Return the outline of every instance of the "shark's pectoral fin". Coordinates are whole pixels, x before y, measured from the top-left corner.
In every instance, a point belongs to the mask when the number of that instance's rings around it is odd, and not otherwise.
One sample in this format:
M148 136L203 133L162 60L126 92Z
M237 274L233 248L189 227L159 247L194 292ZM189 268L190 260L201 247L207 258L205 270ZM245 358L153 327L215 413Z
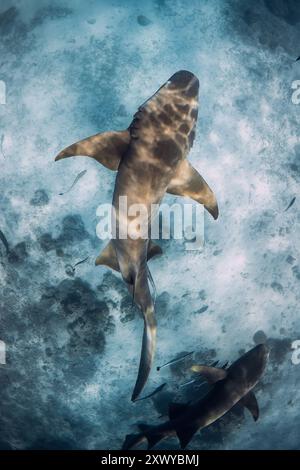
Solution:
M161 255L163 252L161 247L157 244L156 244L151 240L149 240L147 258L147 260L149 260L156 256Z
M130 141L130 134L128 130L122 131L110 131L94 135L71 145L63 150L56 156L55 161L56 161L73 156L88 156L95 159L100 163L112 170L116 171L118 168L123 155L127 149Z
M227 375L227 371L221 368L211 367L203 365L195 365L191 367L191 371L199 373L204 376L205 379L211 384L213 384L221 380L225 379Z
M217 201L215 195L206 182L193 166L185 159L177 166L176 172L167 189L167 193L191 198L203 205L213 217L215 219L217 219L219 214Z
M96 257L95 265L105 265L111 268L116 271L120 271L120 269L115 249L112 243L112 241L110 241L103 250L97 258Z
M190 426L182 427L183 428L178 427L176 430L176 433L180 442L181 448L181 449L185 449L185 448L188 444L198 429L198 425L196 424L191 424Z
M172 420L176 419L177 418L187 410L189 405L185 403L177 403L173 402L169 404L169 419Z
M254 421L257 421L259 417L259 408L255 394L251 391L244 397L243 397L240 403L249 410L253 417Z

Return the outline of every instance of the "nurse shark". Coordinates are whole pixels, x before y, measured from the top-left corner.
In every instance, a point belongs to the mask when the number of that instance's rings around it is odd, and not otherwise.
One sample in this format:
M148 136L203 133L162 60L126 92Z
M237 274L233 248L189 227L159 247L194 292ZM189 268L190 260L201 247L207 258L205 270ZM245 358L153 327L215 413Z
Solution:
M162 440L173 435L178 437L182 450L186 447L196 432L210 425L222 417L239 402L250 411L255 421L259 418L259 407L255 396L252 390L260 379L265 369L269 355L268 349L264 344L260 344L242 356L227 369L204 366L193 366L192 370L201 374L207 379L209 383L214 384L212 390L204 397L192 404L172 403L169 408L169 421L155 426L139 423L140 433L127 435L123 445L123 449L129 449L147 440L149 449Z
M154 215L152 210L153 204L158 205L166 193L191 198L204 206L215 220L218 216L218 207L215 195L202 177L188 161L187 156L193 144L198 113L198 103L199 81L193 73L183 70L177 72L153 95L139 107L129 127L125 130L104 132L87 138L67 147L56 156L55 161L74 156L87 156L93 158L109 169L117 172L113 198L113 219L117 237L112 239L96 259L96 265L105 265L120 272L129 290L142 313L144 322L144 329L141 355L137 379L132 396L133 401L138 397L148 378L154 358L156 335L156 325L154 301L149 284L151 277L146 261L163 252L150 238L149 228ZM127 207L132 207L137 204L146 208L147 214L141 224L147 228L146 236L123 236L137 218L124 212L120 202L125 196L127 201Z

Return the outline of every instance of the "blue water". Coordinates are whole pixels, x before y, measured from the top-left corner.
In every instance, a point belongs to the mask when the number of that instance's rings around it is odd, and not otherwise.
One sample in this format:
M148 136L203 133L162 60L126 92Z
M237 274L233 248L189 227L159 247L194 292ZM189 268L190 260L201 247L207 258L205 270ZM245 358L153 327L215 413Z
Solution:
M188 448L207 449L298 448L299 440L300 366L292 364L292 341L300 338L299 303L300 260L299 241L299 177L300 173L299 118L300 105L292 104L293 82L300 79L300 62L294 62L300 53L300 5L296 0L216 1L94 1L2 0L0 7L0 81L6 85L6 99L0 98L1 173L0 226L10 245L9 256L1 243L0 270L1 296L0 339L6 343L6 364L0 366L0 447L5 448L66 448L119 449L126 434L134 431L136 421L156 423L171 399L181 401L198 395L194 389L178 389L178 385L190 379L187 362L151 374L145 393L166 381L168 387L154 399L132 404L130 398L137 370L143 324L118 276L103 267L94 268L94 260L104 245L96 236L98 204L111 201L115 174L90 159L80 158L54 163L54 156L65 146L100 131L126 128L138 107L177 70L189 69L200 78L200 107L197 136L189 159L215 190L221 215L216 223L206 214L204 252L186 252L183 241L161 242L165 255L150 263L157 290L158 341L155 367L181 353L196 350L196 362L231 361L258 342L267 341L271 348L270 364L256 392L262 415L256 424L246 410L237 408L220 421L194 437ZM66 266L89 256L89 260L77 267L73 278L66 273ZM69 193L58 196L70 187L78 172L88 170ZM179 446L175 438L161 444L159 448L170 449ZM295 195L296 201L288 211L284 211Z

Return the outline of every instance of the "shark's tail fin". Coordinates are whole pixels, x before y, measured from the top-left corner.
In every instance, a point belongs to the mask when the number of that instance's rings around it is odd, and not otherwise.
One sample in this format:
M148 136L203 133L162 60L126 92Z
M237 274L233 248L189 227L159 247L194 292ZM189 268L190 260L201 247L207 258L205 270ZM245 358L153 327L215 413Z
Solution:
M138 375L132 396L132 402L138 397L147 381L152 365L154 357L156 342L156 323L154 306L149 287L148 280L148 272L147 267L138 273L135 279L133 293L134 291L134 300L141 309L143 314L144 322L144 327L140 362L139 366Z
M138 373L138 375L132 396L132 401L135 401L140 394L143 388L147 381L152 365L154 357L156 342L156 323L154 311L153 306L144 312L144 327L142 345L141 355Z

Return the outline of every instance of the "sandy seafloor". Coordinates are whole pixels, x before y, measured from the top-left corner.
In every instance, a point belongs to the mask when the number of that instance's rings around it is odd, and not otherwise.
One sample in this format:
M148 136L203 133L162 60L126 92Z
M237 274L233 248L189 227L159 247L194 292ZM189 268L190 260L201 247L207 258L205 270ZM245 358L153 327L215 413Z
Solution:
M1 163L0 227L11 246L9 255L1 243L0 268L1 296L0 338L7 344L7 364L0 369L0 446L4 449L119 449L126 434L135 431L136 422L157 423L169 401L195 398L200 392L191 387L177 388L190 377L188 360L158 373L154 367L144 393L167 381L167 388L154 399L132 404L130 398L136 376L143 325L120 278L104 267L94 268L94 260L105 243L96 237L97 205L111 201L115 175L91 159L77 158L54 164L54 155L68 144L103 130L126 128L138 106L178 69L192 70L200 79L200 107L197 136L189 159L212 186L219 200L220 216L217 223L206 213L204 252L186 252L183 240L161 241L165 255L149 263L157 288L158 340L155 367L181 353L194 350L197 362L231 361L260 341L267 341L272 349L268 368L256 391L262 415L256 424L247 411L237 407L217 423L195 436L188 449L296 449L300 447L300 366L292 364L291 341L300 339L299 298L300 275L299 240L300 227L299 196L300 166L299 123L300 105L292 104L292 82L300 78L300 62L294 62L300 52L300 4L296 0L218 1L98 1L0 0L0 77L7 85L6 105L0 105ZM76 268L75 277L67 276L65 267L88 256L89 260ZM82 170L88 170L74 188L63 196L59 196ZM158 445L162 449L175 449L179 446L175 437ZM284 210L295 195L294 206Z

